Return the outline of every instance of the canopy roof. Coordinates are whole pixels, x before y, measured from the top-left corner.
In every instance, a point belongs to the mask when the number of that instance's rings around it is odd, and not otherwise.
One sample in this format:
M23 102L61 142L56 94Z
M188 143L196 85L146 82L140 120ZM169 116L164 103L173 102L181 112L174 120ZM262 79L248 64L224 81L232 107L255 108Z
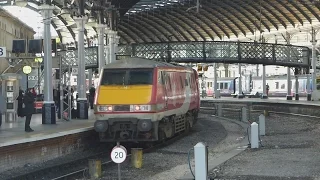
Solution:
M119 21L117 29L121 44L148 42L187 41L196 41L226 40L232 37L246 36L260 33L292 28L310 24L320 23L320 4L319 0L224 0L200 0L200 4L197 9L196 0L107 0L113 5L112 9L118 9ZM54 11L55 16L52 21L52 23L63 43L70 43L76 41L77 32L75 23L70 16L65 16L60 13L64 3L63 0L52 0L56 8ZM96 29L87 25L85 33L88 39L96 37ZM29 3L27 7L36 10L40 0L28 0ZM85 6L85 12L89 14L92 8L89 2L93 2L88 0ZM67 0L72 6L77 7L76 1ZM7 1L8 5L12 3Z

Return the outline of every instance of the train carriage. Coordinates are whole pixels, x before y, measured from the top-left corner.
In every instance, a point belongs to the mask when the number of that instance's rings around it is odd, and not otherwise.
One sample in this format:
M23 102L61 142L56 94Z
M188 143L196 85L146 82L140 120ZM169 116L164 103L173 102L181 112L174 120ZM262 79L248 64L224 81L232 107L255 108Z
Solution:
M196 121L200 106L198 78L197 72L191 68L162 62L158 62L140 58L130 58L111 63L106 66L100 74L99 84L96 95L94 112L96 116L95 129L99 134L101 141L110 142L128 142L155 141L169 138L180 132L189 130Z

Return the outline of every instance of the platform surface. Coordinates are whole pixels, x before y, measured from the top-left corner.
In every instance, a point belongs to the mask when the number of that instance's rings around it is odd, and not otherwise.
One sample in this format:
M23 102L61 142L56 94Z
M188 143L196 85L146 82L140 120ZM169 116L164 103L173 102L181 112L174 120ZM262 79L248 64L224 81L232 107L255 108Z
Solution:
M29 142L37 141L56 137L87 131L92 130L95 121L93 112L89 110L89 119L86 120L82 119L76 119L69 121L57 119L56 124L42 124L42 114L34 114L31 121L30 126L35 132L25 132L24 128L25 124L25 118L17 118L15 122L5 122L4 116L3 114L3 119L2 124L0 128L0 147L12 145Z
M262 102L269 103L279 103L288 104L307 105L320 106L320 101L307 101L307 99L303 97L298 100L286 100L286 97L280 98L271 97L267 99L255 98L242 98L242 99L230 97L223 97L215 99L216 98L211 97L207 97L205 98L200 98L202 102L203 101L222 102L239 102L248 103L253 102L264 103Z

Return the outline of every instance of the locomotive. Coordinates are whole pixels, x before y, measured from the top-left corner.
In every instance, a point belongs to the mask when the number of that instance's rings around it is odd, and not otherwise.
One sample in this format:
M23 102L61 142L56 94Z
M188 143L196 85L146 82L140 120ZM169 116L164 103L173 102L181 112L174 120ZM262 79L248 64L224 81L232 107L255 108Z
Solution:
M108 64L100 73L99 81L94 104L94 112L96 120L94 124L95 131L99 133L100 142L151 142L164 140L171 137L180 132L184 132L189 131L196 122L200 107L200 100L198 78L197 71L191 68L163 62L159 62L141 58L128 58Z

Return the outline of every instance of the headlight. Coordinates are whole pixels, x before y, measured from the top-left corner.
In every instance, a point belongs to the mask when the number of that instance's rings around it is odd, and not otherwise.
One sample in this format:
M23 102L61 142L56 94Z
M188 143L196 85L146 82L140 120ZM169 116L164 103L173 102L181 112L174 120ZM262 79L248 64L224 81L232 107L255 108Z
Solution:
M100 106L101 105L97 106L97 111L100 112L112 112L113 111L113 107L110 105L102 105Z
M104 132L108 129L108 125L107 121L103 121L99 120L100 121L96 121L94 124L94 128L96 132Z
M130 111L133 112L140 112L147 111L151 111L151 105L131 105L130 107Z

